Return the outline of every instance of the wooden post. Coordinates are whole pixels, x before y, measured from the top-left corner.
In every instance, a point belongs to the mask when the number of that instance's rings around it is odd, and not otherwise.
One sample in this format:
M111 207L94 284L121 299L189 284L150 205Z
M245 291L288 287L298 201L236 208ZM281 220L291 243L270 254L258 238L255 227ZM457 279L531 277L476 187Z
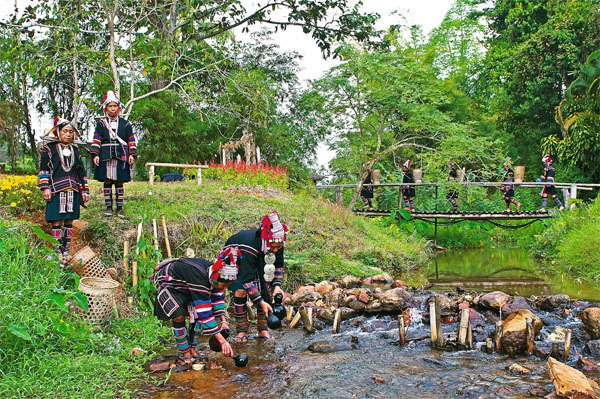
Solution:
M124 241L123 256L123 264L124 276L128 276L129 272L129 252L130 248L128 239Z
M573 199L577 199L577 186L576 184L572 184L571 186L570 193L570 198ZM575 203L570 204L572 205L566 204L567 209L572 210L575 208Z
M288 324L288 326L291 322L293 318L294 312L293 306L289 305L288 305L285 307L286 311L286 321Z
M143 223L144 222L140 222L138 226L137 232L136 245L136 258L133 260L132 265L132 286L134 289L134 291L137 291L138 279L138 263L137 258L139 255L139 242L141 238Z
M403 346L406 342L405 333L405 327L404 318L402 314L400 314L399 316L398 314L398 318L399 338L399 344Z
M333 327L332 332L334 333L332 334L337 334L340 332L342 315L341 314L341 309L337 308L334 314Z
M552 348L550 356L558 360L560 357L559 347L557 342L553 342L552 344Z
M441 311L439 295L437 293L434 298L435 308L435 312L436 320L435 320L437 335L437 346L441 348L442 347L444 346L444 339L442 334L441 321Z
M466 308L461 310L459 327L458 340L459 344L463 346L467 345L468 332L469 326L469 310L470 309Z
M490 338L486 338L486 352L488 353L492 353L493 351L493 340Z
M503 330L502 321L496 321L495 326L494 342L495 350L498 353L502 353L502 349L501 340L503 332Z
M167 253L167 257L170 258L172 257L171 252L170 243L169 243L167 227L165 217L164 215L161 215L161 220L163 232L165 243Z
M343 206L344 204L343 191L341 187L337 187L339 188L336 188L336 204Z
M295 328L298 324L301 318L301 315L299 311L298 310L295 315L291 321L289 325L290 328Z
M436 309L435 304L434 302L430 302L429 306L430 314L430 331L431 343L433 347L435 347L437 342L436 318Z
M157 227L157 223L156 219L154 219L152 220L153 228L153 242L155 250L159 250L158 240Z
M304 328L307 332L312 333L314 332L312 314L312 307L304 308L306 307L302 307L298 310L301 316L303 322Z
M566 329L565 337L564 352L564 359L567 360L569 356L571 341L572 333L572 329Z
M152 185L153 185L154 181L155 170L155 166L153 164L149 169L149 184Z
M467 339L468 347L469 349L473 349L473 339L472 328L470 323L470 319L469 318L468 328L468 332Z
M200 185L202 184L202 174L201 169L199 166L197 169L197 184Z
M529 356L533 353L534 343L535 334L534 327L534 322L532 318L526 318L526 355Z

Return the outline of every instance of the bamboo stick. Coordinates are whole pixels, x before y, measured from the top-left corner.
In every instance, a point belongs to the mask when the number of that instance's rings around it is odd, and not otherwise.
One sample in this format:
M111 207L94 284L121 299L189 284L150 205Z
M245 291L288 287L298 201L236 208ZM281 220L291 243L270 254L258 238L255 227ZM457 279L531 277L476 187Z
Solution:
M497 321L495 325L495 329L494 340L495 351L498 353L502 353L502 347L501 340L503 332L503 330L502 321Z
M168 235L167 227L165 217L164 215L161 215L161 221L163 232L167 254L167 257L170 258L172 257L170 245Z
M295 316L294 316L289 325L290 328L295 328L298 324L301 318L301 316L300 312L296 312Z
M560 357L560 355L559 346L557 342L553 342L552 344L552 348L550 356L558 360Z
M291 322L293 318L294 313L294 309L293 306L289 305L288 305L285 307L286 311L286 321L288 324L288 326Z
M153 229L153 242L155 250L159 251L158 238L157 227L157 223L156 219L152 219Z
M486 338L486 352L488 353L492 353L493 351L493 342L492 338Z
M535 335L534 326L534 320L531 318L526 318L526 355L529 356L533 353Z
M564 359L567 360L569 356L570 350L571 341L572 335L572 329L566 329L565 339L564 350Z
M398 317L399 339L399 344L403 346L406 342L405 333L405 327L404 318L402 314L401 313Z
M341 309L337 308L334 314L333 327L332 332L334 333L332 334L337 334L340 332L341 324L341 320L342 316L341 313Z
M304 308L306 307L302 307L298 310L301 316L303 322L304 328L307 332L312 333L314 332L313 324L312 311L312 307Z
M462 309L461 311L459 327L458 340L460 345L465 346L466 346L467 342L468 331L469 325L469 309Z
M124 276L128 276L129 274L129 253L130 249L128 240L124 240L123 253L123 264Z
M435 307L435 314L436 318L435 322L437 334L437 346L441 348L442 347L444 346L444 341L442 333L441 324L441 312L440 299L438 294L436 294L434 299Z
M468 328L468 332L467 345L469 349L473 349L473 339L472 328L469 319Z
M432 302L429 304L430 312L430 329L431 345L435 347L437 340L436 319L436 315L435 304L436 303Z
M137 290L138 280L138 263L137 258L139 255L139 242L141 238L143 223L144 222L140 222L138 226L137 232L136 245L136 258L133 260L132 265L132 286L134 289L134 291Z

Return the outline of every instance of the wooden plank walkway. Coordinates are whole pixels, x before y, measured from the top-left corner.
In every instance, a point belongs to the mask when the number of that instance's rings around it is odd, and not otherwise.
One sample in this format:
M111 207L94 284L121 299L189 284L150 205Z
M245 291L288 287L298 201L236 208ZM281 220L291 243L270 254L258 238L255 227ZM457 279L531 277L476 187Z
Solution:
M438 219L461 220L525 220L536 219L553 218L550 212L529 211L515 212L494 212L472 211L450 212L439 212L417 212L411 213L412 219ZM377 210L355 209L354 213L358 215L370 217L387 216L391 216L391 210Z

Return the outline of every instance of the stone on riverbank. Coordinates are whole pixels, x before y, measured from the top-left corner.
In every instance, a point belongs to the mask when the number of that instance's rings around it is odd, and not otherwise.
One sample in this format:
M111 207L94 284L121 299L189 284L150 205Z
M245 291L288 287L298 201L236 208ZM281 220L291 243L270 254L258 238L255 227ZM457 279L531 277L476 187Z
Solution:
M586 330L593 340L596 340L600 338L600 308L595 307L591 307L582 311L579 316L585 326Z
M600 339L596 340L588 341L583 350L583 353L590 356L595 359L600 359Z
M328 293L325 297L325 302L330 306L339 307L342 302L344 298L344 290L340 288L335 288L334 290Z
M518 353L524 352L526 348L526 319L529 318L533 319L535 333L537 336L543 325L541 319L528 310L521 309L509 315L503 323L503 332L501 341L503 350L507 353L512 355Z
M532 308L524 297L515 297L510 305L510 311L511 313L516 311L520 309L529 310L527 311L533 312Z
M549 356L547 363L548 370L556 392L559 397L595 398L597 398L596 390L599 388L597 383L589 379L581 372Z
M351 344L347 344L343 343L343 344L332 343L328 341L317 341L310 344L307 348L308 351L315 353L329 353L343 351L352 350L353 348Z
M394 280L390 275L386 273L382 273L382 274L367 278L368 279L363 280L363 285L372 285L384 288L392 288L393 283L394 285Z
M577 363L578 367L582 369L582 371L592 373L600 373L600 367L597 363L585 358L580 358Z
M349 275L345 275L338 280L339 285L343 288L355 288L360 286L361 284L361 279L357 277Z
M323 296L327 295L329 293L335 289L338 288L338 284L327 281L323 281L319 283L314 287L314 291L318 293Z
M556 309L560 307L566 307L570 306L570 297L567 295L560 294L558 295L545 296L536 298L533 302L535 308L540 310L544 310L551 311Z
M323 296L316 292L309 289L303 289L293 294L290 302L292 305L297 306L310 302L315 302L323 298Z
M407 301L411 299L411 294L407 291L401 288L395 288L384 292L381 298L381 303L385 311L398 311L403 310L405 306Z
M478 305L495 310L499 310L506 304L510 301L512 297L504 292L498 291L494 291L480 296L475 300Z

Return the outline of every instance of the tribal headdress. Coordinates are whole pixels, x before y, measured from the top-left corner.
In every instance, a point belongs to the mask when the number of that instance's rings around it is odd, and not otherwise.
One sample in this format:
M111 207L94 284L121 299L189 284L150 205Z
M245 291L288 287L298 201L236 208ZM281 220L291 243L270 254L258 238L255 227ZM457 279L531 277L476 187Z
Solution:
M410 168L412 165L411 161L409 160L411 159L408 160L402 165L408 169L410 169Z
M287 238L286 234L288 230L288 228L285 224L281 223L278 213L275 211L263 217L260 231L260 235L262 243L261 250L266 254L269 250L271 242L284 242Z
M122 107L122 104L119 99L116 95L112 90L108 90L103 98L102 105L103 112L106 113L106 109L109 104L114 102L115 103L119 106L119 113Z
M54 120L53 126L47 133L47 135L53 135L56 139L60 141L60 136L59 132L66 126L69 125L74 129L74 133L73 142L76 138L80 138L80 134L78 130L75 126L73 122L66 119L62 117L56 117Z
M236 280L238 272L238 267L237 263L239 251L238 247L228 247L222 251L213 264L210 269L210 277L211 283L220 282L228 283Z
M552 163L553 161L549 154L547 154L542 157L542 163L545 163L543 164L548 165Z

